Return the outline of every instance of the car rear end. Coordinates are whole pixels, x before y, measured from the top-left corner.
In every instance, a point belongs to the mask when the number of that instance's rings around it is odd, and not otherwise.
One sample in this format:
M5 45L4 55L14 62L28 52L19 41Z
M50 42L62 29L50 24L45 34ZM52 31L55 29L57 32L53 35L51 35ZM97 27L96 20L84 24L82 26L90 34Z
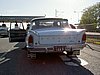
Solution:
M26 41L26 47L29 52L38 53L44 52L45 53L61 53L65 51L66 52L71 55L78 55L80 54L80 50L84 48L85 47L85 43L86 39L85 29L71 29L68 25L67 20L63 19L52 19L52 21L50 17L48 20L48 18L46 19L38 19L39 21L37 22L37 20L36 21L35 19L36 23L33 23L33 26L29 26L33 28L30 28L27 34ZM35 26L35 24L38 24L39 23L40 25L40 27ZM56 25L57 23L58 25L58 26ZM39 22L40 21L40 23Z
M73 30L75 31L66 31L68 32L64 31L55 31L51 32L53 31L49 32L50 31L46 32L41 32L37 34L33 32L31 32L29 36L27 38L27 49L31 52L46 52L44 53L53 52L64 52L62 51L70 52L79 51L85 47L85 41L86 39L85 30L78 31L80 32Z

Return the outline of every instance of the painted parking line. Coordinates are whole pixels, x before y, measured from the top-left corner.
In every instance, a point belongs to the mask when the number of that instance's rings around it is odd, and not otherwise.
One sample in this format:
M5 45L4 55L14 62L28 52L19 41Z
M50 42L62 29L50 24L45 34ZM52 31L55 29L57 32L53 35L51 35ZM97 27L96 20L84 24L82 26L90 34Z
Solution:
M9 58L6 59L5 57L4 59L2 58L4 60L0 61L0 65L1 64L10 60ZM0 57L0 59L1 59L1 58Z
M0 58L3 58L6 54L12 50L17 49L19 47L14 47L15 43L13 46L1 55Z

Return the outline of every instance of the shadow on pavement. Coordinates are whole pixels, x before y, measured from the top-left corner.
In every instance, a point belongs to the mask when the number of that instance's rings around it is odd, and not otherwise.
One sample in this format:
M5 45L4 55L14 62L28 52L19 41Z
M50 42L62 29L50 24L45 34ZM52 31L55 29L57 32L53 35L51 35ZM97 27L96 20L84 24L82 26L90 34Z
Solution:
M17 43L14 47L24 48L25 46L25 42L19 42L21 43Z
M8 38L8 36L0 36L0 38Z
M2 56L2 60L0 62L0 75L93 75L93 73L87 69L82 66L81 65L76 67L74 66L69 66L64 64L64 63L57 54L42 54L44 53L38 54L38 56L36 60L29 59L31 58L27 58L26 51L19 48L18 48L16 49L15 49L9 52L3 57Z

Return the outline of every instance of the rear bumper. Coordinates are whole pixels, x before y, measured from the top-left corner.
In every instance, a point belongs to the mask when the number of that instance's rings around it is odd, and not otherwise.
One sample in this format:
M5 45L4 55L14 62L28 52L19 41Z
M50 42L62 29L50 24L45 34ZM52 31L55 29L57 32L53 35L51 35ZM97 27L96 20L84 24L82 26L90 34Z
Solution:
M28 46L26 47L29 52L43 52L47 53L54 52L59 52L68 51L66 52L71 51L75 51L83 49L86 45L87 44L77 44L73 45L57 45L49 46L51 45L47 46L45 45L44 47L43 45L39 46L41 45L33 47Z

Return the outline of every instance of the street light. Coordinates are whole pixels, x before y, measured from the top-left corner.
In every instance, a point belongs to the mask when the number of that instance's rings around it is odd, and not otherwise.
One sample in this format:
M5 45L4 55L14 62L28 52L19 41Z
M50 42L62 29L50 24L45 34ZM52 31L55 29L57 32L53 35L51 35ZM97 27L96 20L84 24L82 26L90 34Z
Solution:
M60 14L65 12L63 11L58 11L56 8L55 11L55 17L58 17L58 13L60 13Z
M80 20L80 18L79 20L80 15L78 15L84 11L74 11L74 13L77 13L78 17L78 24Z

